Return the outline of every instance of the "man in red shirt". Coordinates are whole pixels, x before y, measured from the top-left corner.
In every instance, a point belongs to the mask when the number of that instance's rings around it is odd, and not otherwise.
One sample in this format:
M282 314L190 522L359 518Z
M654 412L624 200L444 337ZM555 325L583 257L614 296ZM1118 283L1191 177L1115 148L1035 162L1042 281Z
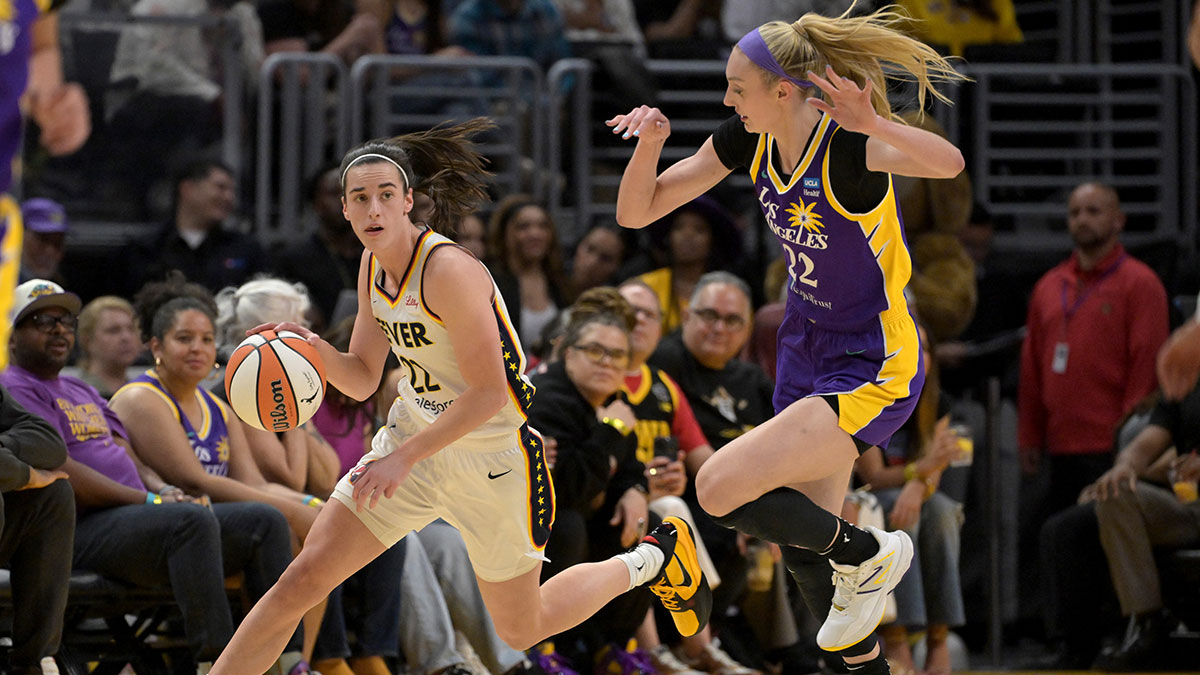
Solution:
M1076 247L1070 258L1046 273L1037 284L1030 299L1026 337L1022 346L1019 394L1019 446L1024 473L1035 474L1043 460L1050 475L1051 503L1065 506L1075 502L1080 492L1113 465L1113 429L1123 414L1156 388L1155 359L1168 334L1167 297L1161 281L1147 265L1131 257L1117 239L1126 221L1114 188L1096 183L1078 185L1069 198L1068 228Z

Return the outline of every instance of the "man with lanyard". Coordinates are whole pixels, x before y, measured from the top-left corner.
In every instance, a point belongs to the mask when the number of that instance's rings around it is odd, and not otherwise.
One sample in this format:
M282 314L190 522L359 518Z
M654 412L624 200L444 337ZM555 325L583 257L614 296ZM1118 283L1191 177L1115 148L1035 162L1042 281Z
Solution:
M80 84L63 82L57 16L51 13L61 2L57 0L0 0L0 345L7 345L11 323L8 319L16 285L21 256L23 232L19 206L10 194L21 145L23 115L28 114L41 129L40 140L43 147L54 156L72 154L81 147L90 133L90 115L86 96ZM0 370L7 364L7 349L0 349Z
M1121 416L1156 388L1155 358L1168 333L1166 290L1152 269L1129 255L1117 239L1126 221L1116 191L1109 185L1085 182L1074 189L1069 199L1068 228L1075 246L1070 258L1047 272L1037 283L1030 298L1026 336L1022 346L1019 390L1018 437L1021 461L1029 492L1023 490L1020 574L1034 590L1037 532L1046 518L1075 503L1081 492L1114 465L1114 431ZM1045 493L1029 480L1038 474L1045 479Z

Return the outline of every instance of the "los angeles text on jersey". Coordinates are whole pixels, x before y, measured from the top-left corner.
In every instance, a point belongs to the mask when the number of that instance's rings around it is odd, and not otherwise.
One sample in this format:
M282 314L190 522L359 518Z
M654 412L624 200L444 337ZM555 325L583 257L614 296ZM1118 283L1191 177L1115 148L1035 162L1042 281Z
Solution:
M828 234L814 232L802 227L781 227L778 223L778 215L779 205L771 201L767 200L768 188L763 187L759 197L760 202L765 210L765 215L769 228L780 238L803 247L819 250L828 249ZM796 204L792 204L793 209Z
M410 349L414 349L425 346L432 346L434 343L426 337L427 332L424 324L420 322L388 322L378 317L374 317L392 345Z

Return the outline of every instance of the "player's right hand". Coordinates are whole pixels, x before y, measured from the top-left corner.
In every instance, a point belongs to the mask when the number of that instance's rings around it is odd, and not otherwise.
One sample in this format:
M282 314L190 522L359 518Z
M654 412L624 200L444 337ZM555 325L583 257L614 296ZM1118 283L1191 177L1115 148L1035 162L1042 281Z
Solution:
M633 137L649 141L664 141L670 134L670 123L668 119L658 108L653 108L644 105L634 109L630 113L613 117L604 123L608 126L613 127L613 134L621 133L624 140Z

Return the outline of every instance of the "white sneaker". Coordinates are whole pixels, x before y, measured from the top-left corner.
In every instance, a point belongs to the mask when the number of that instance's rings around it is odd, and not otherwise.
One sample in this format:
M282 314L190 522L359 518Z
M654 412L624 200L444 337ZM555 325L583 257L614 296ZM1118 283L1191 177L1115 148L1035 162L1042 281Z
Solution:
M834 570L833 581L835 588L831 609L817 636L818 646L827 651L840 651L856 644L870 635L881 621L888 597L909 567L913 554L913 543L904 531L886 532L870 526L863 528L871 533L879 543L879 552L858 566L842 565L829 561Z
M60 675L60 671L54 658L49 656L40 659L40 667L43 675Z

